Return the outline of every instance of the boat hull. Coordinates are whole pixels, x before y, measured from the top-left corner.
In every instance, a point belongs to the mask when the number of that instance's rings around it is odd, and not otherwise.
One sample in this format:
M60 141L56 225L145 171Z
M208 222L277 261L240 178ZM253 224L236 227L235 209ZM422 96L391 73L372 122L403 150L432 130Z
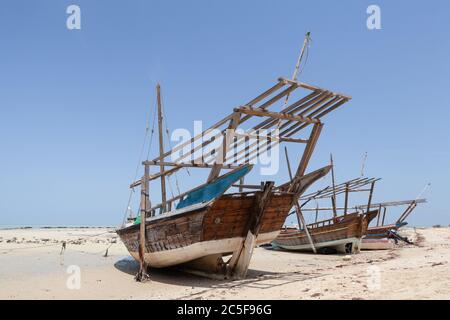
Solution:
M248 231L246 228L253 213L256 199L256 195L239 194L237 195L223 195L211 204L204 207L188 210L182 213L156 219L150 219L146 221L146 242L144 256L145 261L149 266L158 268L175 266L191 262L206 257L219 257L230 254L239 249ZM289 211L292 206L293 196L289 194L273 194L267 206L256 241L256 245L269 243L277 237ZM139 225L133 225L116 231L131 255L139 261Z
M389 235L389 231L393 230L394 231L398 229L396 225L386 225L382 226L379 226L369 227L366 232L366 238L375 239L381 239L385 238Z
M364 235L371 220L377 215L378 210L363 214L359 214L355 213L342 216L308 225L308 229L313 240L314 246L318 249L330 248L335 250L339 253L356 253L360 251L360 247L362 236ZM306 233L304 230L292 229L283 229L273 243L276 246L287 250L302 251L313 251Z
M361 242L361 250L385 250L394 249L394 242L386 238L378 239L369 239L363 238Z

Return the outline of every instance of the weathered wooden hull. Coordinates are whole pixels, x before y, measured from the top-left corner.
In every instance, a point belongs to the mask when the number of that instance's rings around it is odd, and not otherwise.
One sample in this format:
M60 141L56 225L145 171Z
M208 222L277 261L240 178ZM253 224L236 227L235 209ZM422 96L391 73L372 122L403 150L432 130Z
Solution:
M369 227L366 232L366 238L376 239L380 239L385 238L388 236L390 230L394 230L394 231L398 229L396 225L393 224L391 225L377 226L373 227Z
M223 195L209 205L182 212L178 214L169 214L146 220L146 241L144 257L145 261L149 266L158 268L174 266L210 257L215 259L232 253L239 248L248 230L246 228L255 206L256 195L239 194L235 195ZM293 195L285 194L272 194L262 221L256 244L269 243L277 237L289 211L292 207ZM130 253L135 259L139 261L139 225L133 225L116 231Z
M354 213L328 220L323 221L308 225L308 229L313 240L314 244L317 249L324 248L331 248L341 253L352 253L359 252L362 237L365 233L370 222L378 214L378 209L365 214L360 214ZM291 229L283 229L273 243L274 245L287 250L304 251L312 251L312 249L305 230Z

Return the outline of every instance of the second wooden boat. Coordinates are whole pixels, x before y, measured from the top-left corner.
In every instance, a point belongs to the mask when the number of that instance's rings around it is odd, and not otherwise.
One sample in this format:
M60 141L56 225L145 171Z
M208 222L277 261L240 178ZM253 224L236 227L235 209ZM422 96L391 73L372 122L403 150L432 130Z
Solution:
M328 252L335 251L339 253L355 253L360 251L361 245L361 240L366 231L369 224L378 214L378 210L374 210L367 213L353 213L321 221L307 225L308 230L314 244L315 249L319 252ZM304 251L312 251L313 249L305 229L289 228L285 228L280 233L277 238L273 241L273 245L287 250Z

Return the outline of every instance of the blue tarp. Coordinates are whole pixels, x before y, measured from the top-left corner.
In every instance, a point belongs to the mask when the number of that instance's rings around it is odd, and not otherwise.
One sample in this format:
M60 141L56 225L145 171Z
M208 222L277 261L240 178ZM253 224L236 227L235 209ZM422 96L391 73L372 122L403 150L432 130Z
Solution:
M181 200L176 207L176 209L180 209L191 205L200 203L207 202L219 196L225 192L230 186L244 176L251 170L251 166L246 166L234 172L224 176L220 177L214 181L197 190L195 190L188 194L185 199Z

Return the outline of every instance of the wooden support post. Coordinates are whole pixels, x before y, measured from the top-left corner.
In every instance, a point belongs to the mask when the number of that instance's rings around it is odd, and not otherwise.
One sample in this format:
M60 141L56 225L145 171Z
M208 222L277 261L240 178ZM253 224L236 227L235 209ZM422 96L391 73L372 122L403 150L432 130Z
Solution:
M304 175L305 172L308 164L310 160L321 132L323 126L322 123L318 123L314 125L309 138L297 170L296 175L296 176L300 176Z
M333 218L336 218L337 216L336 200L335 196L333 195L331 196L332 210L333 214Z
M158 82L156 89L157 93L158 115L158 119L159 141L159 152L160 156L159 161L162 162L164 161L164 153L163 130L163 122L162 124L163 118L162 111L161 96L161 92L159 83ZM166 204L166 189L165 176L164 171L165 173L165 168L163 164L160 165L160 170L161 176L160 178L161 182L162 208L162 212L163 212L167 211Z
M296 202L295 200L295 205L298 218L301 222L304 228L306 234L310 243L312 251L315 253L317 253L313 240L311 236L308 228L303 216L298 200Z
M236 128L240 122L241 115L239 112L235 112L230 120L229 127L225 130L221 146L221 150L217 153L214 166L211 170L207 180L207 182L211 182L218 177L223 164L225 164L226 159L228 151L230 146L234 140L234 132Z
M381 225L383 226L385 222L385 218L387 209L388 208L384 207L382 220L382 224Z
M302 157L298 166L297 171L290 186L288 191L294 191L297 186L295 180L298 179L304 175L307 166L310 160L318 139L323 126L322 123L316 123L314 125L304 151Z
M336 198L335 179L334 170L334 166L332 154L330 154L331 175L332 179L333 197L332 196L333 212L333 217L335 218L337 217L336 202L337 199Z
M379 207L377 217L377 226L379 226L380 219L381 215L381 205L379 205Z
M371 186L369 196L367 208L367 212L365 213L369 213L370 212L370 208L372 199L373 192L374 190L374 186L376 181L373 181L371 184Z
M291 169L288 153L286 145L284 149L285 153L285 156L287 164L288 172L290 180L292 181L293 178Z
M316 206L315 221L316 224L318 220L319 207L317 204Z
M348 204L349 186L349 185L350 184L346 183L345 192L345 200L344 211L344 215L346 215L347 214Z
M402 223L409 215L415 208L417 205L416 201L413 201L402 214L398 220L397 219L397 223Z
M310 242L313 252L316 253L316 249L313 242L312 237L311 237L305 221L303 215L301 211L301 207L299 204L298 200L296 198L295 204L297 219L299 227L299 230L301 230L303 226ZM292 183L293 178L289 159L288 154L287 147L285 147L285 153L288 170L289 176Z
M243 188L244 184L244 177L241 177L239 181L240 181L239 186L239 192L243 192L244 186Z
M135 280L139 282L144 282L150 278L147 272L147 265L145 261L145 244L146 242L145 229L147 213L151 206L149 198L149 182L148 178L149 172L149 167L145 165L145 172L142 178L143 183L141 185L140 215L140 220L139 247L139 251L140 269L136 275Z
M245 277L249 266L250 261L262 223L266 210L268 204L271 198L272 190L275 182L270 181L265 183L263 189L255 199L255 208L246 226L246 233L239 247L236 251L234 251L229 263L229 273L232 278L241 279Z

